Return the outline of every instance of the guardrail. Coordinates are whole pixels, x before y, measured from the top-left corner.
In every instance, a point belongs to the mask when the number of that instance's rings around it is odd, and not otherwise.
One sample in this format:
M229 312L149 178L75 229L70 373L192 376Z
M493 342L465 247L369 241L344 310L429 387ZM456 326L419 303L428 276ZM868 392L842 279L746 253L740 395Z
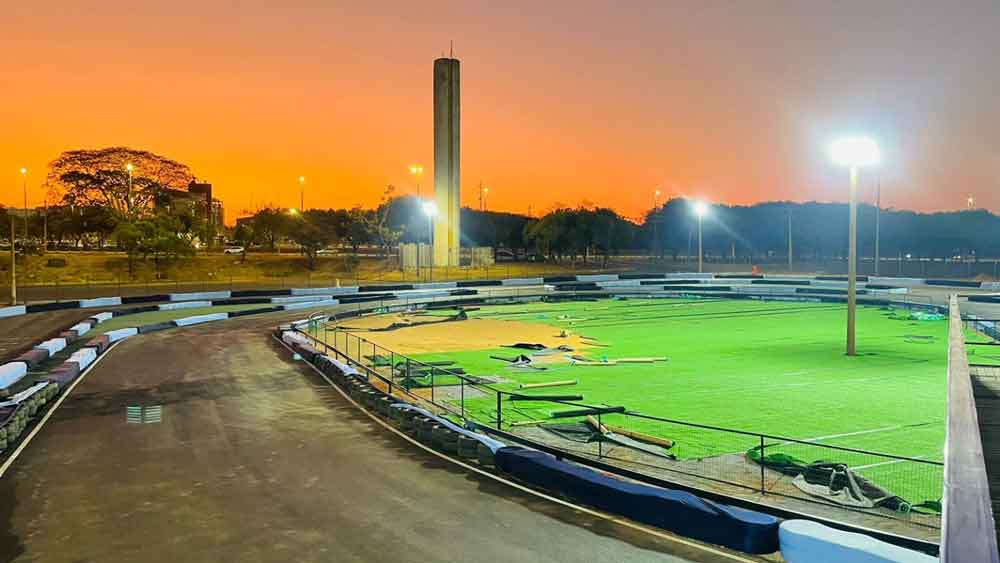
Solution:
M997 563L1000 559L997 549L997 537L975 401L965 345L965 332L956 294L950 297L950 320L948 380L948 405L941 551L940 562L945 563L963 563L968 562Z

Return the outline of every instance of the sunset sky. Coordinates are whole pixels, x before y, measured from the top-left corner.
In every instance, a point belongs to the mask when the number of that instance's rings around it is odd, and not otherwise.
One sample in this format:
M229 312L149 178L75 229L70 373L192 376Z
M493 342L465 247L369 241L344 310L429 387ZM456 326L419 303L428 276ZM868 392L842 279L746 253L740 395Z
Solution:
M886 164L863 176L865 199L880 177L885 205L926 210L962 208L970 194L979 206L1000 212L1000 3L995 0L812 1L455 1L67 1L5 2L0 27L0 203L21 206L20 166L29 167L30 206L41 204L45 165L63 150L128 144L188 163L199 178L212 182L231 222L244 211L265 205L297 206L299 175L307 177L306 206L340 207L375 203L388 183L409 194L417 189L407 167L417 162L426 168L420 185L425 196L432 189L432 63L454 39L455 55L462 60L463 199L473 206L480 181L490 187L489 208L539 214L556 204L601 203L635 218L651 206L654 189L729 203L749 203L766 199L839 200L846 198L846 175L828 162L826 147L838 134L864 132L880 140Z

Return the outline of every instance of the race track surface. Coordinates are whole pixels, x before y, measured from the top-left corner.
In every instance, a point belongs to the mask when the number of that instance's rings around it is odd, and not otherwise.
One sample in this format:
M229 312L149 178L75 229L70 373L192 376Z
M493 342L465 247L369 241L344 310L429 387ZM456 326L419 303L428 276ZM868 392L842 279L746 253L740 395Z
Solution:
M162 332L128 339L105 356L64 402L0 481L0 560L133 562L398 561L566 561L717 561L719 555L651 535L548 501L463 469L420 450L371 421L303 365L292 361L267 332L280 321L272 316ZM148 423L128 423L128 406L144 407ZM149 407L162 407L159 419Z

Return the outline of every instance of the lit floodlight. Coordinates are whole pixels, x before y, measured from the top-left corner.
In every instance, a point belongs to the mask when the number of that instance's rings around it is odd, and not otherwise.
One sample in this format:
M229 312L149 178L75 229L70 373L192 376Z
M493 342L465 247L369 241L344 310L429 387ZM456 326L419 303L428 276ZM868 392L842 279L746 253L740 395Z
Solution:
M132 172L134 169L134 167L132 163L128 163L125 165L125 169L129 172Z
M423 173L423 167L419 165L412 165L409 170L411 174L418 175Z
M881 157L878 145L873 139L866 137L849 137L835 140L830 149L830 158L836 164L847 167L854 168L874 166L879 164Z
M703 202L699 201L694 203L694 214L700 219L704 217L708 212L708 206Z
M22 167L21 169L20 167L20 172L22 175L26 175L28 171L26 168Z
M437 204L433 201L426 201L422 203L422 209L425 215L429 217L435 217L438 213L438 208Z
M306 180L304 176L300 176L298 179L298 181L300 184L304 184Z
M291 215L297 215L299 212L299 210L295 208L290 208L287 212Z

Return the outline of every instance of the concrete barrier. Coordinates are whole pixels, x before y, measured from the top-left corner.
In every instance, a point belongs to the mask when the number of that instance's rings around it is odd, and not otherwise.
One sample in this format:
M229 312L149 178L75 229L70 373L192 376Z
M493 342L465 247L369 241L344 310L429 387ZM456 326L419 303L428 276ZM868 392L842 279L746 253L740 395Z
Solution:
M666 274L666 279L690 279L711 280L715 278L715 275L710 273L701 273L682 272L678 273L670 273Z
M169 294L169 301L189 301L202 300L223 299L227 299L231 297L231 291L212 291L208 292L175 293Z
M982 282L982 288L989 290L1000 290L1000 282Z
M98 297L100 298L84 299L79 301L79 306L82 308L102 307L109 306L115 306L122 305L122 301L121 297Z
M65 363L76 363L80 371L85 369L96 360L98 354L98 350L92 347L85 347L75 351Z
M104 322L113 318L113 312L100 312L88 318L93 321L93 324L98 324Z
M781 555L787 563L929 563L939 561L936 557L883 542L862 534L837 530L812 521L792 519L784 521L779 528L779 540Z
M920 278L892 277L874 276L869 278L869 282L877 284L903 286L921 286L926 285L924 279Z
M42 342L35 346L36 349L43 349L47 351L51 357L65 348L67 344L66 339L62 338L53 338Z
M29 370L34 369L40 364L46 361L50 356L49 351L44 348L34 348L23 353L13 360L15 361L27 363Z
M228 317L227 313L213 313L211 314L199 315L177 319L173 321L176 326L180 327L227 319Z
M26 314L26 307L22 305L23 306L16 306L0 307L0 318L12 317L21 315Z
M69 330L76 332L78 338L81 337L90 331L92 327L91 323L87 322L82 322L71 326Z
M333 299L333 294L315 295L309 294L311 295L304 295L284 297L275 297L270 299L269 302L275 304L295 303L313 301L324 301Z
M134 327L129 327L115 330L105 333L110 344L130 337L138 334L138 329Z
M296 310L320 307L325 307L335 305L339 302L337 299L326 299L324 300L303 302L297 303L293 303L282 305L282 308L286 310Z
M10 362L0 366L0 390L4 390L15 384L27 375L28 365L23 362Z
M198 301L187 301L167 303L158 305L158 310L175 310L191 308L210 307L214 304L208 300L200 300Z

